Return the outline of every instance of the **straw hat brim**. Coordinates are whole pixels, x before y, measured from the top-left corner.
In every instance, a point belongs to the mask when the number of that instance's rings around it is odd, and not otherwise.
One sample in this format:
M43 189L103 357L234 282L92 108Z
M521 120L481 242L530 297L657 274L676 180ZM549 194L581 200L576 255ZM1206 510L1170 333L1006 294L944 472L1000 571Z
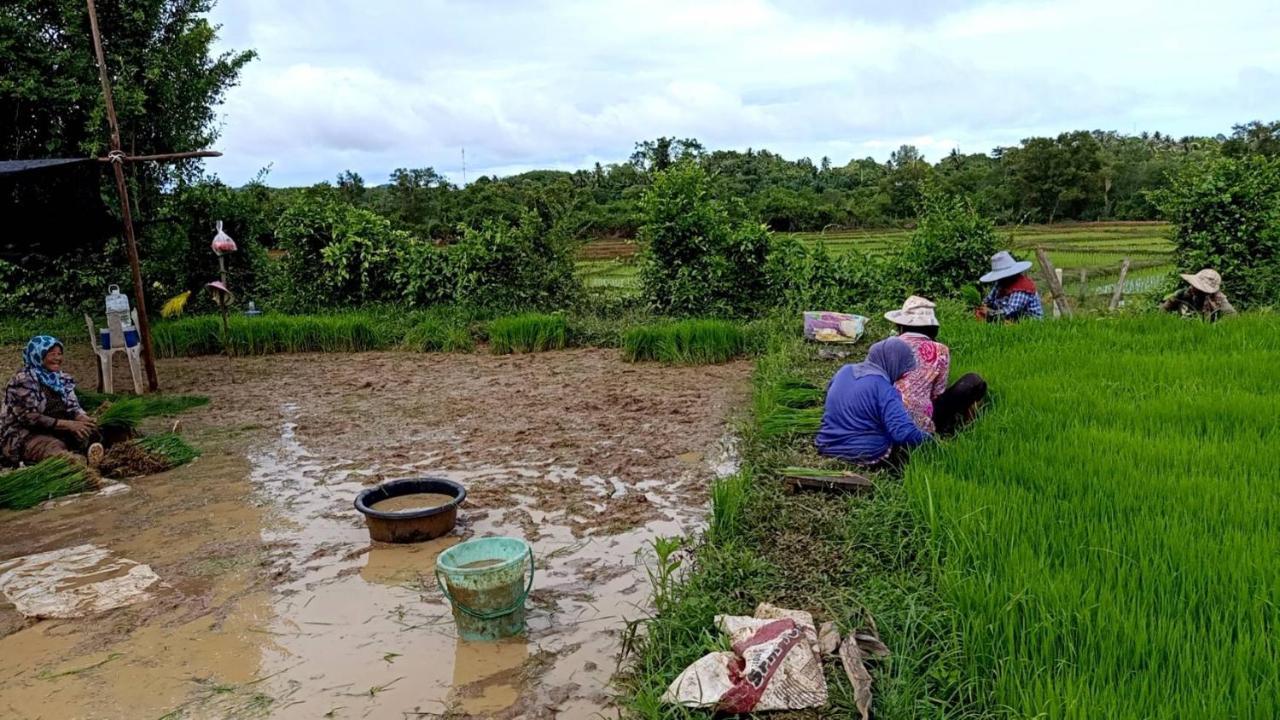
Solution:
M1194 288L1208 294L1216 293L1221 287L1215 287L1208 283L1206 279L1194 274L1181 274L1180 277Z
M918 313L907 313L900 310L895 310L884 313L884 317L891 322L898 325L909 327L922 327L939 326L939 323L935 315L931 312L926 315Z
M1032 262L1028 261L1020 261L1007 268L1000 270L994 270L980 277L979 282L988 283L1023 273L1032 267Z

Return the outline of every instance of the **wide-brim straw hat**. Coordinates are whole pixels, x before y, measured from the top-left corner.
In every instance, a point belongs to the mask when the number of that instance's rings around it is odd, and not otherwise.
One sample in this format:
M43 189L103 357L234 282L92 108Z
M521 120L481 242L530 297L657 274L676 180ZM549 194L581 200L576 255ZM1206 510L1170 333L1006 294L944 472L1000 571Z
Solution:
M926 327L939 325L935 312L936 304L925 298L913 295L906 300L900 310L895 310L885 313L884 317L891 322L901 326L912 327Z
M1219 273L1212 269L1206 268L1195 274L1181 274L1181 278L1194 288L1208 294L1212 294L1216 293L1221 289L1222 279Z
M1020 274L1031 268L1032 264L1030 261L1016 261L1008 251L1001 251L992 256L991 261L992 271L980 277L980 282L989 283Z

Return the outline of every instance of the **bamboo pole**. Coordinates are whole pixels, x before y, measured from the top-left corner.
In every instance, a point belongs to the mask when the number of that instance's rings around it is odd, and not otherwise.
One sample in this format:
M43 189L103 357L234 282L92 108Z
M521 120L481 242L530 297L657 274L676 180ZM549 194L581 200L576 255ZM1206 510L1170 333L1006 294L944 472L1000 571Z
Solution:
M139 334L149 390L153 392L159 388L145 297L127 187L123 167L125 157L121 149L120 131L113 103L112 93L102 46L94 0L86 0L89 14L90 26L111 135L111 152L108 157L112 166L121 206L123 227L134 288Z

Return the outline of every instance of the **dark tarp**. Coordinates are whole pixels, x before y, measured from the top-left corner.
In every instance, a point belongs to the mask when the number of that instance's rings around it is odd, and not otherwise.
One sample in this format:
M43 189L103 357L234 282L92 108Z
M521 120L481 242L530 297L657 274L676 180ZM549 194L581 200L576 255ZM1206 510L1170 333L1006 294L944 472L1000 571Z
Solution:
M120 234L119 222L107 203L115 191L103 171L108 165L93 159L33 159L0 161L0 258L12 263L37 264L73 251L101 248L106 240Z

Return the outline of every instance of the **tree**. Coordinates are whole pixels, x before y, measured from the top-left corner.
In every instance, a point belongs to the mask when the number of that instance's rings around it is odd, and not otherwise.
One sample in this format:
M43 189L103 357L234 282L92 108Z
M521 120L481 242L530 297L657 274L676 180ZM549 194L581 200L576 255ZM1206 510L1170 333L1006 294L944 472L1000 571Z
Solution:
M1023 141L1022 147L1005 149L1001 159L1007 163L1021 202L1021 210L1036 219L1050 223L1062 218L1085 219L1094 198L1102 194L1100 147L1093 135L1084 131L1061 134L1056 138L1031 138Z
M345 170L337 176L337 187L340 195L344 201L354 205L361 205L365 202L367 191L363 178L356 172L349 170Z
M663 136L655 140L636 143L635 150L631 156L630 161L633 166L642 171L651 173L664 171L681 160L698 158L703 153L703 146L695 138L677 139Z
M1223 154L1232 157L1242 157L1249 154L1257 154L1269 157L1280 157L1280 121L1266 123L1256 120L1246 124L1234 125L1232 136L1223 143Z

